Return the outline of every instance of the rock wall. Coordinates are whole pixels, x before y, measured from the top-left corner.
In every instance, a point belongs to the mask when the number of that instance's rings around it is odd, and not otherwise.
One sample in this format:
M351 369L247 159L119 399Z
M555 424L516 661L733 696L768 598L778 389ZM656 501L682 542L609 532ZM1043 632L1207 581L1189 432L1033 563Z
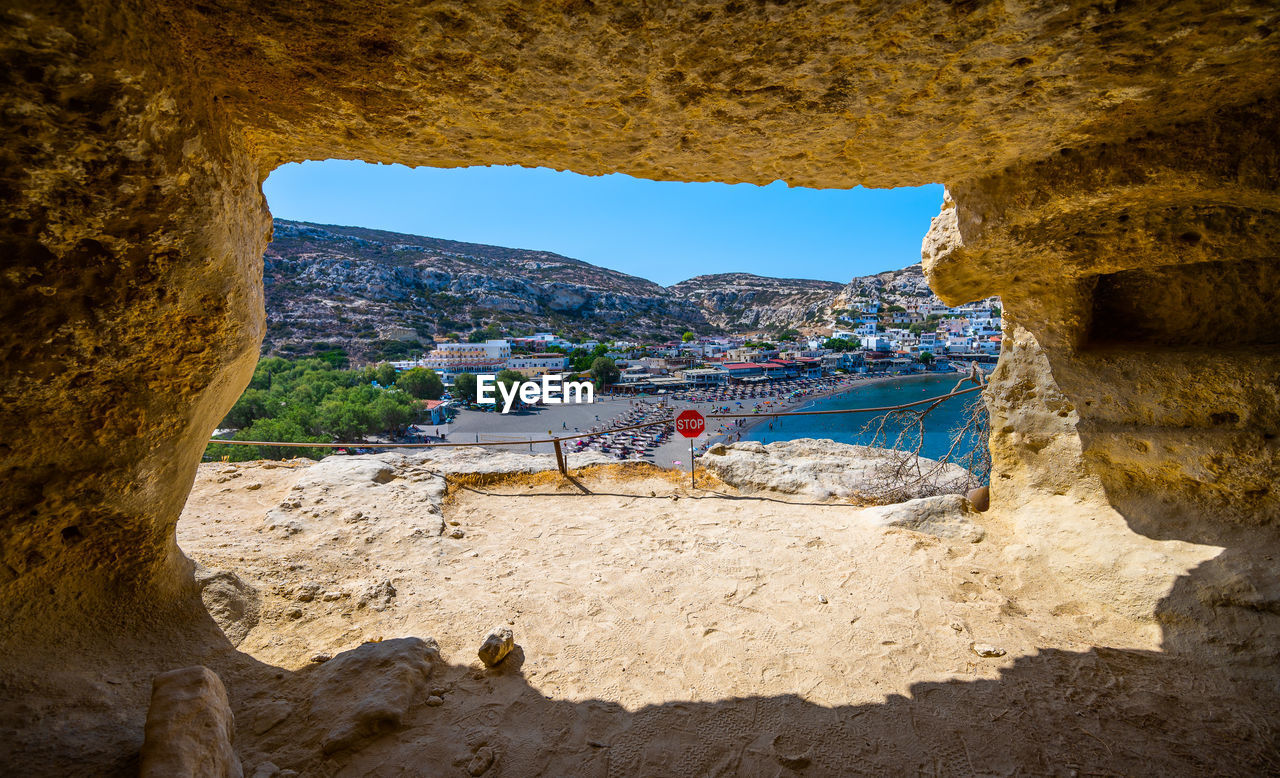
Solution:
M1061 491L1064 479L1101 485L1101 495L1139 530L1158 536L1208 532L1213 524L1273 525L1280 516L1280 498L1272 486L1280 459L1280 355L1272 323L1280 305L1273 260L1280 241L1280 137L1276 101L1263 101L1122 143L1064 150L1054 157L950 186L950 199L925 242L926 271L938 292L951 303L1000 293L1012 334L989 403L999 424L993 430L993 455L1003 462L994 489L1015 492L1027 485Z
M174 543L174 525L206 437L247 381L262 337L261 256L271 228L259 184L281 162L333 157L415 165L522 164L655 178L844 187L949 182L953 197L926 246L932 282L951 302L999 293L1016 328L991 401L996 416L997 500L1027 500L1029 489L1088 489L1072 477L1086 467L1114 504L1157 525L1169 506L1226 522L1263 524L1276 518L1275 353L1260 316L1230 313L1231 296L1266 307L1276 243L1276 6L1263 0L1220 6L1176 2L1160 8L1072 2L771 5L767 3L549 4L518 10L499 2L234 4L16 0L2 11L0 307L0 619L7 627L2 649L33 651L106 620L111 629L195 593L191 572ZM1172 286L1171 300L1218 301L1214 335L1183 346L1188 328L1165 316L1123 343L1116 327L1093 327L1098 311L1126 322L1142 317L1134 289ZM1147 275L1157 266L1248 262L1208 285L1195 274ZM1078 413L1080 459L1069 428Z

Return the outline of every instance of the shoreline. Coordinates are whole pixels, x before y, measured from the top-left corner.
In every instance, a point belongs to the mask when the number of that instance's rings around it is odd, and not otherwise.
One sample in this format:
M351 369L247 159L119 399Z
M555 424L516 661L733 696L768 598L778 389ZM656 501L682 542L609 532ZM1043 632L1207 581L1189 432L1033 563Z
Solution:
M843 388L836 387L807 397L795 404L784 406L782 412L788 412L807 409L810 405L822 400L845 394L866 387L890 383L909 379L948 375L944 372L932 372L920 374L887 376L856 380L850 386ZM742 427L736 434L739 442L748 433L770 419L767 415L761 414L761 418L752 421ZM709 440L706 448L718 442L727 442Z
M632 407L633 403L655 406L665 405L678 410L690 407L708 415L727 402L691 399L706 394L686 389L681 400L673 395L633 397L602 395L591 405L571 405L543 408L532 413L506 415L465 411L462 417L442 426L450 441L510 442L584 432L593 427L604 427ZM927 373L922 374L867 377L844 376L847 380L827 388L820 388L794 402L787 402L780 397L768 395L747 402L760 405L769 400L768 412L788 412L807 407L814 403L866 387L950 373ZM715 444L741 438L771 417L747 413L744 417L744 426L717 431L713 422L733 422L729 419L708 419L707 435L695 442L694 458ZM684 469L688 467L689 446L686 439L674 435L651 450L643 459L661 468ZM530 453L550 454L554 450L550 444L534 444L525 449ZM572 460L578 451L566 449L566 457ZM502 449L521 450L522 446L503 446ZM425 431L430 433L431 425L423 425Z

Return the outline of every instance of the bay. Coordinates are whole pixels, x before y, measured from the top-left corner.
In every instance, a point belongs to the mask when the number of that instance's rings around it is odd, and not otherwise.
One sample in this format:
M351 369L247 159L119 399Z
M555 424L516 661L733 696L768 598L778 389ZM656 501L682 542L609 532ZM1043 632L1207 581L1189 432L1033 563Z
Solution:
M762 422L743 434L742 440L754 440L766 443L803 438L831 439L837 442L860 445L892 446L902 425L886 425L888 435L873 443L873 433L864 428L877 413L789 417ZM813 400L793 410L837 410L891 406L948 394L962 376L958 374L937 374L888 379L858 386L837 395ZM943 456L951 446L953 434L965 423L966 407L973 402L981 402L979 393L975 392L945 401L925 417L921 455L933 459ZM958 444L950 460L957 461L976 446L987 446L987 441L970 432Z

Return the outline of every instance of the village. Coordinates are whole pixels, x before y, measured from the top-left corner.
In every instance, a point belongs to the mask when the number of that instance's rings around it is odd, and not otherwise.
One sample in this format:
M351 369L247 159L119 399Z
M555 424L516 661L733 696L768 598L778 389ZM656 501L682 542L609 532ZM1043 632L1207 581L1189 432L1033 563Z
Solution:
M887 376L929 372L969 371L972 365L989 368L997 360L1002 336L999 302L994 299L951 309L940 303L867 303L858 311L842 311L830 325L807 335L790 329L773 341L767 335L697 336L687 332L683 339L658 343L575 341L548 332L471 342L438 341L424 357L390 363L399 371L420 367L434 371L448 387L462 374L483 375L510 369L528 378L572 372L578 359L606 357L619 369L609 391L616 394L652 394L799 379L814 379L843 374Z

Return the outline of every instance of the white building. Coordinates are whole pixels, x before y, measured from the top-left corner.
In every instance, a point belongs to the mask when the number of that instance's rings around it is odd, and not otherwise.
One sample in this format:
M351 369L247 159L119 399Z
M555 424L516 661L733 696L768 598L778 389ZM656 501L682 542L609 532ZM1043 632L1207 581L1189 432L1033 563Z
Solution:
M553 353L539 353L526 356L514 356L507 360L507 368L518 371L530 378L535 378L547 373L559 373L569 369L569 358L563 354Z

